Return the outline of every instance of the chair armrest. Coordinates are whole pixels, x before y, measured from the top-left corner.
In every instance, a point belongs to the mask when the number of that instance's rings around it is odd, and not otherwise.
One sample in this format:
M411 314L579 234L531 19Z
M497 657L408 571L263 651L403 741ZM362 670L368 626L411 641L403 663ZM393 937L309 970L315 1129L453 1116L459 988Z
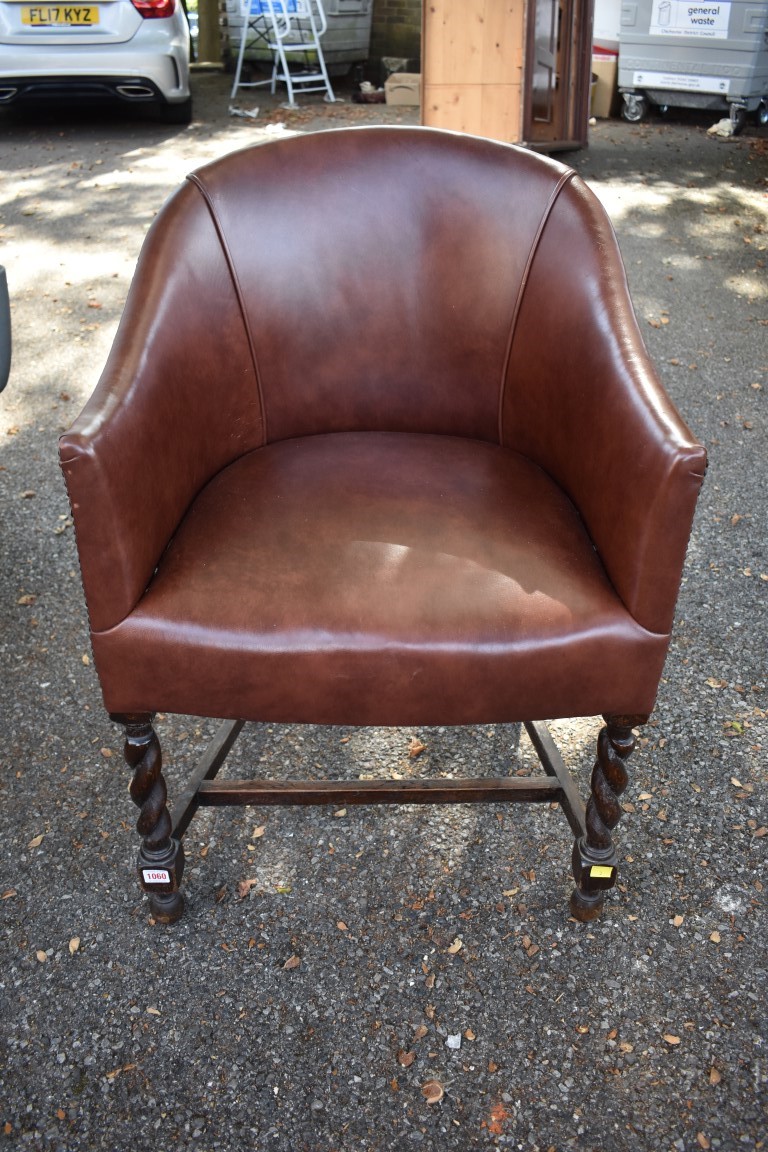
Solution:
M529 271L513 335L502 414L502 441L534 460L562 486L578 508L613 585L634 618L650 632L670 632L696 502L706 467L706 453L684 424L657 377L637 325L615 236L602 206L582 181L576 177L563 189L543 231Z
M145 589L165 547L194 496L216 471L263 442L261 408L254 364L229 266L209 213L197 189L187 183L162 209L145 242L113 348L96 390L70 430L60 439L60 457L71 504L91 628L97 632L114 626L130 612Z

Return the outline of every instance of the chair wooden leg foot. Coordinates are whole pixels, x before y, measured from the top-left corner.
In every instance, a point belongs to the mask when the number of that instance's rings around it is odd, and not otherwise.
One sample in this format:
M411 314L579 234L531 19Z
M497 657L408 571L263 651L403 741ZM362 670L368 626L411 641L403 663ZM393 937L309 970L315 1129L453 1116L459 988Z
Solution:
M604 893L616 885L618 861L611 833L621 817L620 795L625 791L629 776L623 762L631 755L636 743L633 728L646 722L648 716L605 716L606 725L598 735L597 756L591 779L591 794L586 808L585 835L576 839L573 852L573 873L576 884L570 903L571 914L579 921L589 921L598 917L603 907Z
M570 898L569 906L571 914L575 919L581 922L587 922L597 919L602 912L604 905L604 893L587 894L579 888L574 888Z
M111 718L123 724L125 732L124 757L133 773L130 789L131 798L141 811L136 826L142 837L137 864L140 885L148 895L153 918L159 923L172 923L180 918L184 910L184 901L179 890L184 868L184 853L182 844L171 836L171 820L167 805L167 791L162 772L162 757L159 741L154 729L151 714L116 715Z

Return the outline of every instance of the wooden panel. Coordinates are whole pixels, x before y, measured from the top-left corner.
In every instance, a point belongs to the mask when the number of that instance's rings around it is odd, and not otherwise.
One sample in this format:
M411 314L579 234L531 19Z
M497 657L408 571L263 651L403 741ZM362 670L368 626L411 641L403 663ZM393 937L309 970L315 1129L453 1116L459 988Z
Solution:
M469 133L509 142L520 140L522 97L521 84L493 85L428 85L424 84L422 122L428 126Z
M422 118L424 124L512 141L521 139L521 89L524 65L524 0L439 0L427 0L424 6L424 30L422 52L424 95Z
M338 781L326 780L318 781L242 780L204 781L199 784L198 799L200 806L280 805L365 804L447 804L493 802L551 803L563 801L563 792L559 779L551 776L458 779L447 778L423 780Z

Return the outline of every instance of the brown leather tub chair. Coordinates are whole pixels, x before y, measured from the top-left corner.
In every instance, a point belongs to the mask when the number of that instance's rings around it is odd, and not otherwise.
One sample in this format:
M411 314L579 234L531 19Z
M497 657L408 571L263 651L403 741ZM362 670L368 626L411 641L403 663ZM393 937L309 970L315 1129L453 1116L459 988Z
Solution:
M140 834L139 876L157 920L172 921L181 914L182 835L199 804L529 801L560 802L575 834L573 915L591 920L617 876L612 838L636 727L649 717L660 681L705 456L660 386L638 332L613 231L600 204L574 171L516 147L419 128L362 128L290 138L229 155L194 172L160 212L146 240L119 331L102 379L82 414L61 441L61 458L74 516L94 657L107 710L124 727ZM281 782L214 779L243 721L408 727L524 722L546 770L540 776L474 780ZM171 818L152 719L157 710L226 720ZM606 717L585 809L542 720L596 714Z

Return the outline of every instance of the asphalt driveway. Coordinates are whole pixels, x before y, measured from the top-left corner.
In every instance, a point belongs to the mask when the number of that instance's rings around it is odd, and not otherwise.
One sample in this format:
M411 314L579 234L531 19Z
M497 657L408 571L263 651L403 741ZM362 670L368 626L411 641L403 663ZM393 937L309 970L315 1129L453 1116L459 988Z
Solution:
M277 1152L384 1152L404 1149L757 1150L768 1142L767 914L768 776L768 430L768 136L763 128L726 141L707 136L710 119L688 113L635 126L604 120L591 130L590 148L568 157L603 198L615 222L640 323L670 393L710 453L711 463L694 528L676 628L655 715L642 734L618 832L622 878L600 922L579 925L568 918L570 831L560 813L528 808L241 810L200 813L187 836L187 915L171 929L151 927L133 875L136 840L118 731L105 716L92 666L71 521L56 459L56 440L92 390L108 352L143 235L163 200L193 166L221 153L284 132L386 120L416 121L413 110L315 104L290 114L259 93L258 119L230 115L227 77L195 74L196 120L186 129L63 114L0 122L0 263L6 264L13 303L14 359L10 383L0 399L0 680L0 901L2 928L0 976L0 1148L44 1150L273 1149ZM275 772L410 773L434 765L498 774L532 764L532 750L515 725L465 731L333 730L255 726L235 757ZM159 723L171 791L184 776L211 727L191 717L169 717ZM598 720L555 725L566 757L586 788Z

